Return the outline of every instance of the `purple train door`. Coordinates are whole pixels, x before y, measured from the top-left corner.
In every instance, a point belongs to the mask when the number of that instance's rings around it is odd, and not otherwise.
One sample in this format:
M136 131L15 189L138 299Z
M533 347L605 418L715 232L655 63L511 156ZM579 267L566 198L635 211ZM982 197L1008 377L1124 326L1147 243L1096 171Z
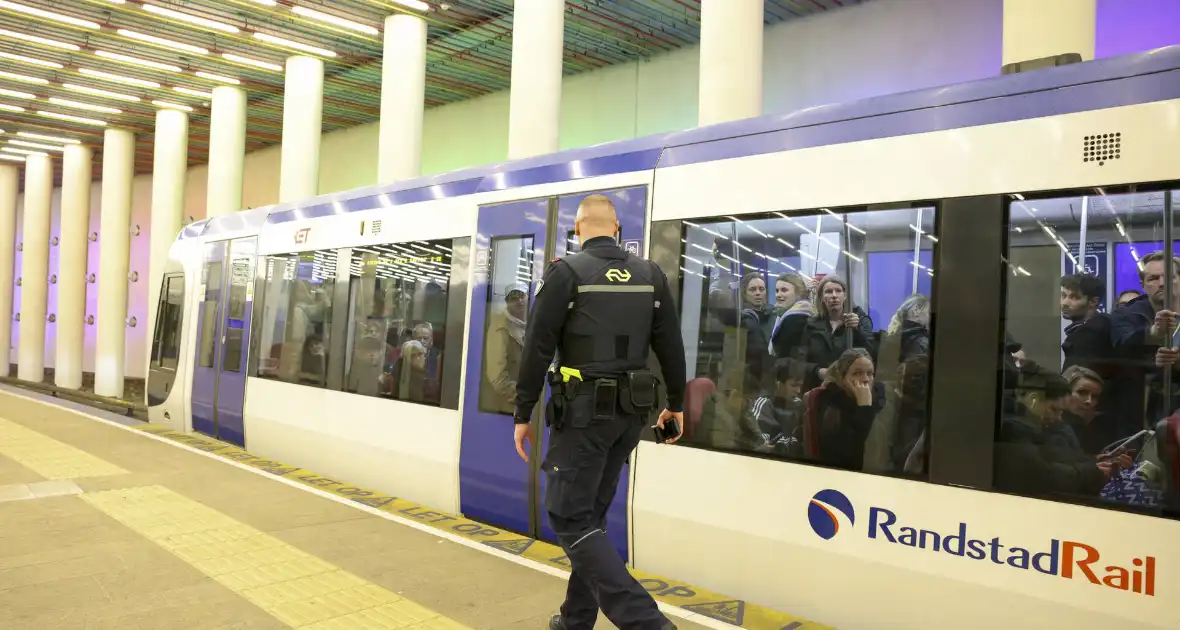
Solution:
M545 261L577 251L577 240L573 233L577 206L590 192L481 207L476 247L468 365L461 446L460 475L461 510L465 516L542 539L556 541L541 504L544 480L539 467L548 438L540 408L533 413L534 433L543 444L535 444L528 465L520 460L511 443L513 398L527 312ZM621 226L621 244L632 253L643 254L646 213L646 186L599 192L614 200ZM624 472L608 515L608 535L625 560L628 556L626 510L628 473Z
M245 446L243 413L246 378L246 364L250 327L256 245L255 238L248 238L206 244L200 291L203 297L198 314L197 351L195 359L192 401L192 423L195 431L241 446Z

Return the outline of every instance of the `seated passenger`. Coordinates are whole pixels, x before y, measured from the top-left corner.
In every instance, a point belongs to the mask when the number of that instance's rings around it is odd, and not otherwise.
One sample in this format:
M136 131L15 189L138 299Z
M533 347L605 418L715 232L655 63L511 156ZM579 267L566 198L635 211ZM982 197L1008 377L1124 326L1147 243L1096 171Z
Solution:
M776 452L783 455L800 456L802 452L801 441L802 401L800 394L805 370L803 364L789 359L781 359L776 362L774 391L756 398L751 407L751 415L767 444Z
M804 400L803 443L805 455L828 465L850 470L860 470L863 465L865 442L875 419L884 404L885 391L882 384L874 382L874 367L868 351L862 348L846 350L825 372L824 384L806 393Z
M996 486L1002 490L1023 493L1059 493L1096 496L1114 471L1111 462L1098 463L1093 456L1083 451L1068 425L1062 421L1062 409L1070 395L1069 386L1063 378L1052 372L1035 366L1020 367L1013 386L1014 407L1002 420L996 447Z
M1159 348L1170 344L1176 331L1176 312L1164 310L1165 267L1164 252L1158 251L1141 258L1139 275L1145 294L1128 302L1126 306L1115 310L1110 317L1113 344L1121 364L1120 377L1110 383L1111 407L1120 413L1112 421L1107 443L1133 434L1173 411L1146 388L1156 374L1156 355ZM1180 292L1180 258L1174 258L1173 292Z
M392 387L390 392L393 398L406 401L437 404L439 400L439 392L436 384L428 377L426 369L426 349L420 342L413 340L405 342L402 346L399 360L395 366L392 374L388 377Z
M1115 307L1116 309L1124 307L1132 300L1143 295L1140 291L1132 289L1126 290L1120 293L1117 298Z
M1070 322L1066 329L1062 350L1064 355L1063 370L1078 365L1105 375L1111 364L1113 349L1111 342L1111 322L1108 316L1099 312L1097 307L1105 294L1105 283L1100 279L1090 274L1076 274L1063 277L1061 281L1061 313L1063 318Z
M863 471L873 473L900 473L906 470L906 462L924 439L924 432L928 423L929 373L929 363L927 355L917 355L896 368L897 381L883 383L885 391L885 403L875 418L866 441Z
M767 442L768 437L759 429L758 414L762 413L763 404L767 405L769 413L773 413L769 408L769 397L757 395L749 399L744 396L741 389L729 389L708 395L702 407L700 422L694 430L695 443L728 450L766 452L771 449ZM756 391L754 383L748 383L749 391Z
M803 339L806 349L806 361L816 367L804 387L814 387L826 381L827 366L835 362L848 350L855 348L865 349L871 361L876 351L872 339L872 320L859 306L850 310L846 308L848 291L846 282L834 276L826 276L818 283L818 291L821 301L817 314L808 321Z

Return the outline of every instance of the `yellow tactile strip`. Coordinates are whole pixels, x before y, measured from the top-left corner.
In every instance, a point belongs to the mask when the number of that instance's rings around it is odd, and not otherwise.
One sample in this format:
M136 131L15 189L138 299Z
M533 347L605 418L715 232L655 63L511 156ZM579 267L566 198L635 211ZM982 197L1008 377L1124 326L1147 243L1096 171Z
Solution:
M85 494L84 500L175 555L288 625L309 630L358 629L460 630L466 627L343 570L162 486L148 486Z
M90 454L41 434L16 423L0 418L0 453L48 480L61 480L127 474L127 471Z
M254 455L240 448L204 436L174 431L160 425L144 424L133 428L251 467L277 477L282 477L397 516L413 519L431 527L455 535L565 571L569 570L569 561L561 548L543 541L536 540L467 519L461 516L446 514L406 500L356 486L274 460ZM631 574L658 600L706 617L750 630L831 630L831 627L739 599L730 597L677 580L632 569Z

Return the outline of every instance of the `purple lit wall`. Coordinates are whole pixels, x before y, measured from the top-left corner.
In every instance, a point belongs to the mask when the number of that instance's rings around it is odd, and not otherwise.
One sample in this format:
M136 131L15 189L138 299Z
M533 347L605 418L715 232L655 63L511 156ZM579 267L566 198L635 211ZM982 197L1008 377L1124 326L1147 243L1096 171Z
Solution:
M1110 57L1149 50L1166 46L1180 44L1180 0L1097 0L1096 42L1096 58Z

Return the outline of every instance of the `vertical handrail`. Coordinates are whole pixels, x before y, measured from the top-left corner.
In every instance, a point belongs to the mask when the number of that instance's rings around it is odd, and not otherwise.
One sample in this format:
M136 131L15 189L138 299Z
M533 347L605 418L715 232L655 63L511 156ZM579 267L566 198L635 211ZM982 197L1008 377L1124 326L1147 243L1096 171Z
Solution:
M918 287L921 239L923 234L923 219L924 209L918 207L915 228L912 268L912 287L911 294L918 294Z
M1074 274L1087 273L1085 265L1087 240L1088 212L1088 196L1082 196L1082 210L1080 224L1080 236L1078 252L1078 257L1075 262L1074 269Z
M851 252L850 230L847 217L841 217L843 229L844 250L842 256L844 263L844 277L847 288L844 305L844 313L852 313L854 307L852 294L851 261L850 250ZM845 327L845 333L846 349L853 349L853 332L851 328Z
M1175 303L1174 286L1174 275L1175 271L1173 237L1173 214L1174 192L1169 190L1165 194L1164 219L1164 303L1163 308L1168 311L1172 311ZM1172 366L1169 362L1163 369L1163 407L1165 417L1172 412ZM1169 348L1173 347L1175 329L1170 328L1165 332L1166 338L1162 344Z

